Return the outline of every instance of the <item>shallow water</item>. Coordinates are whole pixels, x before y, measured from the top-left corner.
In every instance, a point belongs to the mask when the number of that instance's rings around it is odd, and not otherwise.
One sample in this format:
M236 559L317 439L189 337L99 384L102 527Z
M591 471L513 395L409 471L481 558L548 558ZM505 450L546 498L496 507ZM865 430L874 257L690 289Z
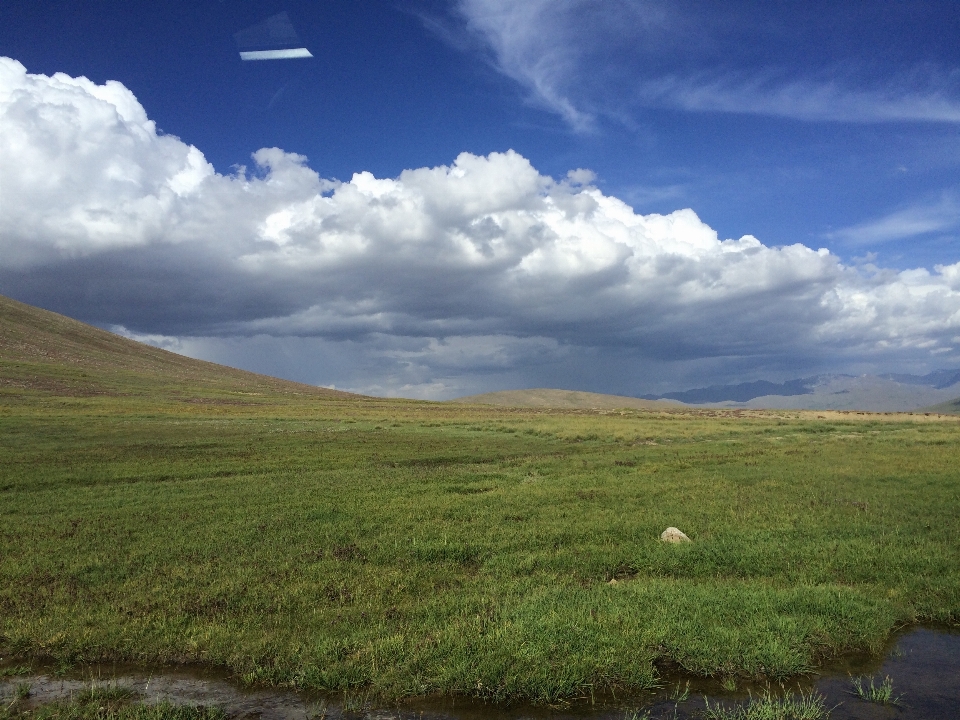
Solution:
M902 695L899 706L887 708L858 700L849 695L850 683L847 673L824 676L815 686L828 698L828 706L843 702L831 715L831 720L897 718L904 720L958 720L960 716L960 633L927 629L915 629L899 637L881 665L873 674L878 681L887 676L893 679L894 695ZM851 667L848 672L855 675L862 673L859 669Z
M757 695L766 686L750 685L728 693L716 681L690 680L690 697L681 703L669 698L678 683L687 684L681 677L668 678L666 687L658 694L628 698L608 697L594 704L585 701L560 708L518 706L504 707L463 700L420 700L392 708L364 708L358 697L354 701L277 689L243 689L234 684L227 674L206 668L186 667L149 670L121 665L99 665L61 677L45 674L0 679L0 697L9 702L19 683L31 684L31 706L62 699L90 687L92 681L128 687L149 702L170 701L174 703L222 707L230 717L270 720L305 720L309 718L388 720L626 720L642 718L680 720L699 717L704 705L704 698L730 706ZM897 636L883 661L867 658L845 658L812 677L772 688L773 692L814 690L825 697L831 720L960 720L960 632L920 628ZM866 702L852 695L851 677L874 677L878 683L886 676L892 677L895 696L901 696L898 705L884 706Z

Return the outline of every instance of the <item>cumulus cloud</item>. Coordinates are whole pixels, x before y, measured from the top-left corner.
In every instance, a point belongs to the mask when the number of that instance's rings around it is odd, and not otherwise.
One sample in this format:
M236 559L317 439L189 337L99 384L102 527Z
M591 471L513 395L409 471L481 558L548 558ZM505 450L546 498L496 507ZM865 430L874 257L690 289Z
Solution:
M0 58L0 156L4 157L0 207L0 291L196 354L239 364L227 345L242 337L263 351L264 338L282 338L303 363L315 352L325 359L301 380L352 387L437 395L481 388L483 375L530 384L572 377L570 367L617 368L605 389L642 391L643 363L697 362L726 357L740 366L832 357L897 359L951 351L960 326L960 264L902 272L849 268L826 249L766 245L756 238L722 239L689 208L666 215L642 215L592 185L593 175L579 168L560 181L543 175L513 150L484 156L462 153L448 166L412 169L390 179L359 171L348 182L320 178L301 156L273 148L254 152L253 168L218 174L197 149L157 130L131 92L118 83L95 84L81 77L31 75L16 61Z
M591 131L599 114L622 119L638 106L676 108L686 110L766 115L811 120L866 122L909 121L960 123L960 77L954 68L945 71L923 65L885 77L862 77L852 69L856 56L832 63L818 60L819 47L807 47L804 68L779 64L785 36L800 37L795 27L785 33L764 9L752 3L745 12L731 5L663 0L610 0L600 3L584 0L460 0L455 5L462 32L479 41L494 68L527 89L531 100L561 116L575 131ZM444 38L456 38L456 24L431 15L425 24ZM757 56L763 56L765 42L773 43L774 55L757 67ZM469 42L452 43L464 51L473 50Z
M59 73L51 77L28 75L21 64L5 58L0 64L0 105L3 109L3 130L0 141L3 205L2 219L4 267L30 264L42 258L82 255L109 248L143 245L168 235L168 225L176 216L184 198L190 196L204 179L214 174L200 151L172 137L159 135L134 95L119 82L109 81L103 85Z

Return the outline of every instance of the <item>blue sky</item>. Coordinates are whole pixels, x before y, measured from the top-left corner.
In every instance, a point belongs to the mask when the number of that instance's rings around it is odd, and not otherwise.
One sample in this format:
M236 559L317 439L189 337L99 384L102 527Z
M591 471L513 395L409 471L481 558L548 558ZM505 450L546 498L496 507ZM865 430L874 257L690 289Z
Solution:
M960 7L954 2L672 2L659 0L387 2L372 1L121 3L76 1L5 3L0 10L0 52L34 76L87 77L96 87L115 80L134 96L159 137L179 139L178 146L151 141L122 160L137 166L139 188L153 199L147 177L188 145L200 151L213 172L182 210L134 241L107 240L92 219L75 240L74 214L57 220L55 207L81 207L89 220L106 200L64 180L55 203L28 222L12 205L39 192L17 159L79 168L71 147L102 141L102 155L83 154L84 171L107 178L119 162L97 124L69 125L73 144L51 151L50 82L31 85L33 116L22 97L4 121L17 130L0 168L0 220L12 226L0 264L0 291L194 355L312 382L376 393L439 397L509 387L553 385L631 394L761 378L777 380L818 371L924 371L957 363L954 279L935 268L960 262ZM347 188L356 172L394 181L391 192L428 208L455 201L465 228L495 224L512 250L482 249L493 265L460 259L447 266L422 258L464 233L435 213L426 215L437 233L386 252L379 235L352 235L363 256L299 255L300 275L274 269L251 275L248 252L209 239L223 222L209 217L239 185L238 165L266 188L276 186L286 159L256 166L250 155L262 147L302 156L288 194L233 231L284 248L329 246L330 217L279 241L267 227L308 196L331 197L333 180L346 184L335 217L346 218ZM509 236L507 214L549 196L550 209L592 193L624 202L638 217L690 208L720 240L754 236L762 250L740 246L738 257L770 257L743 276L703 260L717 249L678 234L619 241L606 220L563 228L547 216ZM241 63L233 34L285 11L313 59ZM469 192L507 198L498 184L524 172L519 157L537 176L500 205L476 211L474 197L419 180L402 183L403 171L444 167L479 179ZM695 276L698 289L667 303L657 281L674 290ZM537 241L565 248L545 271ZM59 105L106 101L87 89ZM810 251L801 257L778 250L799 244ZM455 165L461 153L488 163ZM565 183L569 170L592 170ZM917 280L920 267L935 280Z

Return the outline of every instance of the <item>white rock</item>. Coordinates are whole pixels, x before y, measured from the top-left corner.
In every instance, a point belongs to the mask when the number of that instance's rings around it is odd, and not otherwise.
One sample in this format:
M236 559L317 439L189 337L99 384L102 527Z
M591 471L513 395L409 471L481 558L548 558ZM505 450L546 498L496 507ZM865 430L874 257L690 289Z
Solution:
M676 527L669 527L660 535L660 539L665 542L672 543L691 542L690 538Z

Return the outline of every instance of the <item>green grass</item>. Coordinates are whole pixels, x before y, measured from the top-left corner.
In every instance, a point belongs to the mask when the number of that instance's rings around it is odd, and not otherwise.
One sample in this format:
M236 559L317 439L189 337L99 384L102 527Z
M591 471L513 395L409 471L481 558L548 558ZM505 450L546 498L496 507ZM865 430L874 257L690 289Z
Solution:
M730 707L719 704L711 705L705 697L704 720L824 720L830 716L830 712L825 706L823 697L813 692L808 694L800 693L796 696L789 692L781 696L775 696L769 690L755 698L751 697L747 703Z
M652 688L666 666L706 677L780 679L808 671L838 652L880 651L893 630L916 621L960 622L960 426L954 418L830 413L551 411L380 400L327 393L241 373L218 375L216 366L109 346L109 339L71 326L70 344L28 346L31 334L19 320L1 339L0 381L0 654L24 662L42 658L63 666L95 661L200 662L228 668L244 681L390 699L436 693L549 703L611 690ZM680 527L694 542L673 546L657 540L666 526Z
M892 679L887 675L878 685L875 685L875 680L871 677L867 686L865 679L861 677L852 678L851 682L852 686L852 694L864 701L885 705L899 705L901 696L894 696Z
M785 677L812 669L825 657L845 651L878 650L897 626L923 619L955 623L960 615L957 425L943 423L730 416L510 412L412 404L298 403L207 410L108 398L7 405L0 416L0 463L5 469L0 497L0 643L20 658L46 656L65 663L112 659L150 662L199 661L230 667L246 681L334 690L369 688L386 698L440 692L548 702L608 687L650 688L658 679L657 662L669 662L699 675ZM682 528L694 542L668 547L656 539L668 524Z

